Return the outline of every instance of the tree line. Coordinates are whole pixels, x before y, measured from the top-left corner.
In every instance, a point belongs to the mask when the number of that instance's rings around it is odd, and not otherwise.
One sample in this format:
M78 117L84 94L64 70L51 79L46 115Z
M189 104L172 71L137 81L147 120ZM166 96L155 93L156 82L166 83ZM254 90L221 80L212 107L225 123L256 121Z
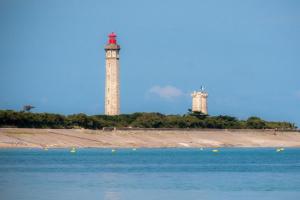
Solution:
M196 112L189 112L183 115L166 115L159 113L142 113L124 114L116 116L96 115L89 116L83 113L70 115L64 115L48 113L35 113L22 111L4 110L0 110L0 127L36 128L74 128L97 129L101 129L105 127L113 127L122 128L126 127L139 128L203 128L226 129L288 129L290 130L298 128L293 123L287 122L280 122L266 121L257 117L250 117L246 120L240 120L234 117L225 115L213 116L204 115L204 114Z

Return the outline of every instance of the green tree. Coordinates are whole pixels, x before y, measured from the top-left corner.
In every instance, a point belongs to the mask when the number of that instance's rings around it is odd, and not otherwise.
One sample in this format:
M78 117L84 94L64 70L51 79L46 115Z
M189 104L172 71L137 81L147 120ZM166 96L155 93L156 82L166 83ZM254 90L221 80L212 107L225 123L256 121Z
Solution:
M136 118L136 120L132 122L131 126L135 127L144 128L160 128L164 127L164 115L163 115L159 113L143 113L143 114Z
M248 118L246 123L247 127L247 128L254 129L262 129L266 128L266 124L264 120L263 120L258 117L252 116L254 117L250 117Z

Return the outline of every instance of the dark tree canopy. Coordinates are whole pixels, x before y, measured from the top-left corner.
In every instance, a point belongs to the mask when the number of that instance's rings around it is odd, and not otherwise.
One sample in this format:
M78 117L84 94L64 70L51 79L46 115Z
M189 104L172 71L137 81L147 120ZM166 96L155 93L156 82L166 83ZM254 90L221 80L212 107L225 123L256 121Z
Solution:
M246 120L240 120L234 117L224 115L214 116L203 115L202 113L194 113L190 112L185 115L166 115L159 113L142 113L124 114L116 116L97 115L91 116L81 113L67 116L58 114L44 113L19 112L11 110L0 110L0 127L13 127L36 128L76 128L97 129L101 129L104 127L115 127L122 128L126 127L141 128L203 128L226 129L296 129L295 124L287 122L271 122L263 120L257 117L250 117Z

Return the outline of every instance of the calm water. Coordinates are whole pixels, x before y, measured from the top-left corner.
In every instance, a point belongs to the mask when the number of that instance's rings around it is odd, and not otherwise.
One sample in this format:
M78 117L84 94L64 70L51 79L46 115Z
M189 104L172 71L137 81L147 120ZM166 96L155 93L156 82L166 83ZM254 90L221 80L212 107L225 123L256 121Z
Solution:
M26 149L0 150L0 200L7 200L115 200L153 200L158 199L187 200L191 199L206 200L229 199L227 200L255 199L274 200L278 199L291 200L300 200L300 149L287 149L279 154L273 149L230 149L220 149L220 153L214 153L209 149L202 150L196 149L138 149L134 151L130 149L119 149L113 154L110 149L78 149L75 154L70 153L68 149L51 149L47 151L35 149L31 150Z

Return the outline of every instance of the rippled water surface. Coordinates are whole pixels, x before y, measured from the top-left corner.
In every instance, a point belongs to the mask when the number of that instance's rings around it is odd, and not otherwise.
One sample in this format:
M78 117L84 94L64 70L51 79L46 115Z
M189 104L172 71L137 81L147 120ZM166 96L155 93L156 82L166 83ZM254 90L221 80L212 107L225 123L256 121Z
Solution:
M135 151L131 149L118 149L114 152L109 149L77 149L76 153L70 153L70 149L51 149L47 151L38 149L0 149L0 200L6 200L102 200L153 200L158 199L187 200L191 199L204 200L216 200L224 199L229 200L254 199L275 200L279 199L290 200L300 200L300 149L287 149L279 153L274 149L253 149L225 148L216 153L212 152L211 149L139 149Z

